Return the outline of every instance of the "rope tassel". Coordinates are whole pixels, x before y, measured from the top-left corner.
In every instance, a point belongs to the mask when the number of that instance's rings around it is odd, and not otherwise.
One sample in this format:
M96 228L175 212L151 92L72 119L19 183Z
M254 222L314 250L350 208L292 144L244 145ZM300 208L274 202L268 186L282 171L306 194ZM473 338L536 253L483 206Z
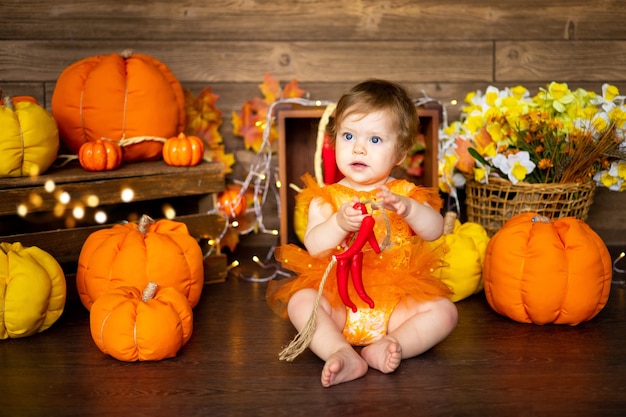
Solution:
M337 260L333 256L325 271L319 286L318 292L311 316L305 325L290 343L287 347L282 350L279 355L279 360L292 361L304 351L310 344L316 328L316 324L318 307L322 296L325 283L333 266L334 266Z

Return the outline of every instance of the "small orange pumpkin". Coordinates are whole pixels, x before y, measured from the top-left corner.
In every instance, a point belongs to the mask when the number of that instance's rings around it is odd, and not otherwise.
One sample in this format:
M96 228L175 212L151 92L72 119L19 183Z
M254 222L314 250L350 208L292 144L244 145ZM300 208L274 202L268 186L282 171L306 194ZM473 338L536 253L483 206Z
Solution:
M92 233L84 243L79 256L76 278L76 285L82 303L89 310L97 298L115 288L122 286L130 286L143 289L151 280L161 285L174 288L186 296L193 308L199 301L204 283L203 255L199 244L189 233L185 223L164 219L155 221L145 214L138 223L115 224L112 228L102 229Z
M164 161L169 165L174 166L194 166L198 164L202 161L204 154L204 142L198 136L188 136L181 132L178 136L169 138L164 144L162 153Z
M612 275L612 264L609 252L601 238L584 221L571 217L551 220L536 213L522 213L509 219L491 239L487 247L483 272L485 294L490 305L495 311L516 321L526 323L545 324L549 323L575 325L593 318L603 309L609 297Z
M90 329L93 340L101 351L121 361L155 361L175 357L180 349L188 342L193 330L193 316L192 309L186 297L172 288L158 286L153 282L149 282L143 292L133 287L120 287L98 298L94 303L90 312Z
M218 194L218 209L231 218L234 218L242 215L245 211L247 204L245 193L240 196L240 188L232 187L223 191Z
M88 171L107 171L116 169L122 164L122 152L121 148L116 142L98 139L97 140L84 143L80 148L78 154L78 158L81 166Z

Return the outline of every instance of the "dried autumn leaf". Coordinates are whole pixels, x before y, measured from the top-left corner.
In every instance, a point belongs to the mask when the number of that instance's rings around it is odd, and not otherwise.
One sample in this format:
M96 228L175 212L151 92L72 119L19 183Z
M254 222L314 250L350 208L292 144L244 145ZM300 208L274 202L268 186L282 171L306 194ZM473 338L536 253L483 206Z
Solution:
M291 82L287 83L283 89L282 93L282 97L285 98L301 98L305 93L305 91L299 88L297 80L293 79Z
M231 252L234 252L239 241L239 235L236 231L231 228L228 228L223 236L220 240L220 248L222 249L228 247Z
M264 77L264 81L259 87L263 95L265 101L268 105L271 104L280 98L281 98L281 90L279 82L268 73L266 73Z

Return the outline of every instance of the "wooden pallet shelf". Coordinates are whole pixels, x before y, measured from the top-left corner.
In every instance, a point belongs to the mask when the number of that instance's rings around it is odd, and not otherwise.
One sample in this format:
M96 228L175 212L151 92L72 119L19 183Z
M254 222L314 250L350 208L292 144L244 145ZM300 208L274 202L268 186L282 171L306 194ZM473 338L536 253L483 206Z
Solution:
M36 177L0 178L0 241L19 242L26 246L36 246L51 254L60 264L74 265L77 260L84 242L92 232L122 221L132 221L145 212L155 218L163 218L163 206L174 209L176 213L174 220L183 222L188 226L190 234L198 240L218 236L224 225L224 220L220 215L207 213L215 206L217 195L225 186L224 173L221 164L205 162L194 167L172 167L160 161L127 164L114 171L100 172L86 172L77 163L61 168L51 169L43 175ZM225 279L226 257L218 253L205 261L205 281L212 282ZM99 210L105 212L109 218L103 225L95 221L92 215ZM77 220L71 212L77 207L82 207L87 216ZM132 190L132 199L126 202L122 195L123 190ZM60 193L65 193L69 200L65 203L60 202ZM97 201L96 207L90 207L88 202L95 197ZM18 216L20 207L25 211Z

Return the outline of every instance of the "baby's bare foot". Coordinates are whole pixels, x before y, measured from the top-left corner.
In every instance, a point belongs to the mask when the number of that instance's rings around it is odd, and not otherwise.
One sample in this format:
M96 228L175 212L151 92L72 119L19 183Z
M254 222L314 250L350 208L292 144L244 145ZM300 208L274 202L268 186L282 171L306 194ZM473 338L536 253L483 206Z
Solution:
M331 355L326 362L321 375L321 382L324 387L327 387L360 378L366 374L368 367L367 363L351 348L343 348Z
M401 363L402 355L401 347L397 340L388 335L378 341L362 349L361 355L369 366L384 373L390 373L395 371Z

